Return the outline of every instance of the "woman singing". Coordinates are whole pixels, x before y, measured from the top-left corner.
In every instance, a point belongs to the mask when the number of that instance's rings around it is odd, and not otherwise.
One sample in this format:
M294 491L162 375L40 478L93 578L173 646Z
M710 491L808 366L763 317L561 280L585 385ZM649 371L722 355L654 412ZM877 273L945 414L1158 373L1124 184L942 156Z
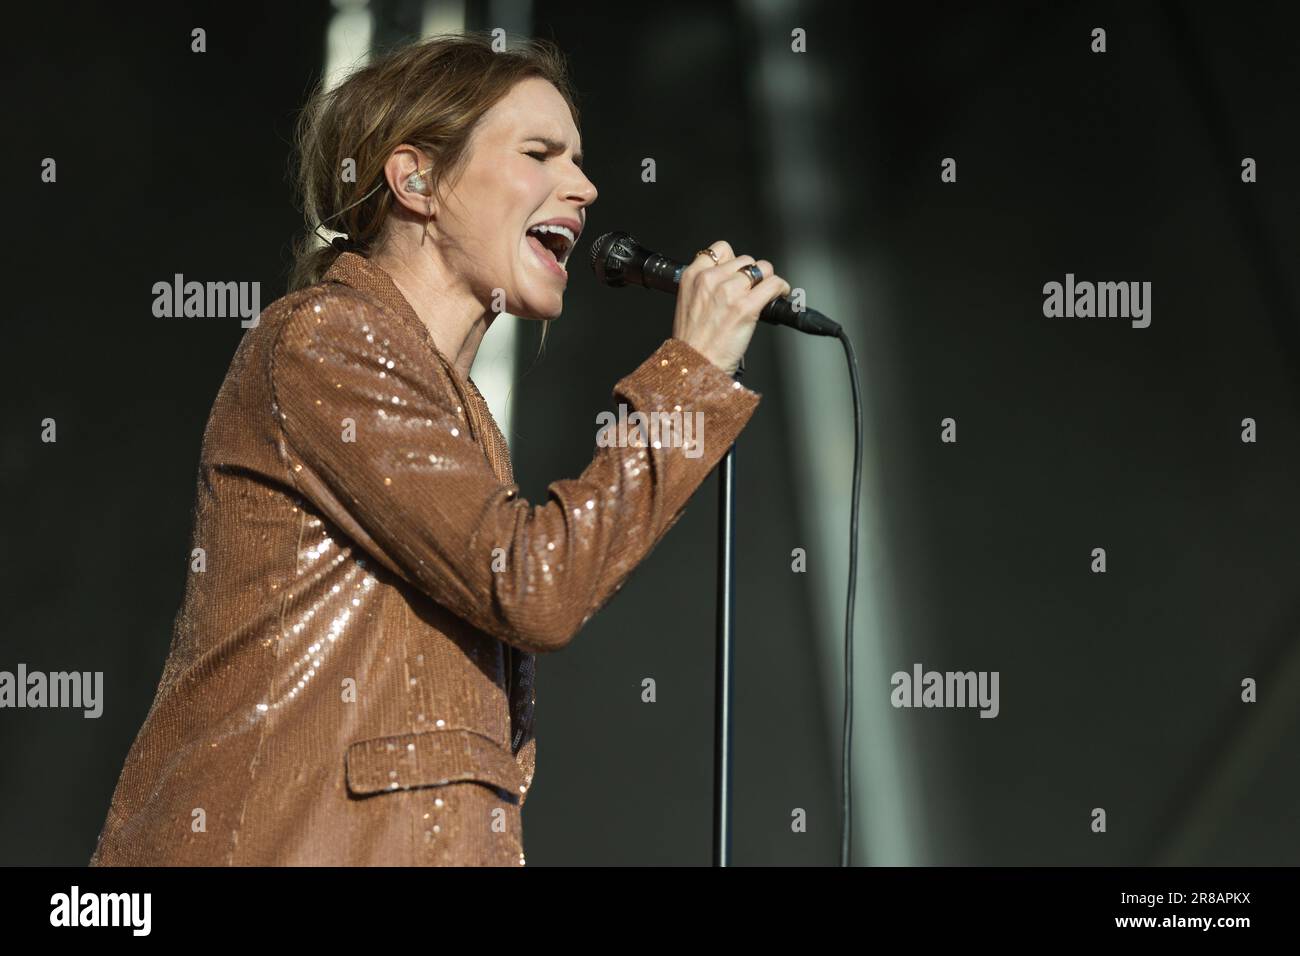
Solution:
M737 255L721 240L700 251L682 275L671 336L614 387L631 412L704 415L708 440L692 451L633 431L627 446L600 447L580 477L550 483L545 505L520 498L504 440L469 373L482 338L499 312L546 322L561 315L569 259L598 191L583 172L578 117L560 53L545 40L495 53L484 36L436 37L398 50L312 97L299 124L300 183L308 226L288 295L271 304L242 338L212 410L202 442L187 585L155 700L125 761L92 865L523 865L522 807L534 776L534 655L565 647L665 534L752 415L761 397L732 379L764 304L790 290L768 262Z

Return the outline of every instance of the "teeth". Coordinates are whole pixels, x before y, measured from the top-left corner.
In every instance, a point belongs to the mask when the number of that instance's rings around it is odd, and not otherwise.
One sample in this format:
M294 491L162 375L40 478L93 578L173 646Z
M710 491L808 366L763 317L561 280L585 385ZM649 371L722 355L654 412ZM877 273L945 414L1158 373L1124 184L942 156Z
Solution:
M562 265L576 243L576 237L572 230L562 225L542 224L528 228L527 233L538 233L543 232L558 235L565 239L565 245L561 252L556 258Z

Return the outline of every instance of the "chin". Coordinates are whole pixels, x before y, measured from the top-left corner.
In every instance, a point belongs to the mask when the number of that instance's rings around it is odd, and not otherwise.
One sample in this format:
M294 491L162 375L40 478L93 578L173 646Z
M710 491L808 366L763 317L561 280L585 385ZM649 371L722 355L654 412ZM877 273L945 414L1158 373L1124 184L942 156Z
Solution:
M544 307L537 307L530 303L525 304L522 311L518 313L518 317L541 321L553 321L561 316L563 308L563 301L562 297L557 296L552 303Z

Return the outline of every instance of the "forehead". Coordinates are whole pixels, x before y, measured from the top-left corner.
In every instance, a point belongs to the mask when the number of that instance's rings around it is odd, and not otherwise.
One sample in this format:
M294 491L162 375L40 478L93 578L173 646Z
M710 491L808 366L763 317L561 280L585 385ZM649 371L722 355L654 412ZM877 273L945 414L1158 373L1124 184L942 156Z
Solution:
M481 124L482 136L497 139L521 137L536 133L567 141L576 151L581 149L579 135L566 100L551 83L539 77L530 77L518 83L484 115Z

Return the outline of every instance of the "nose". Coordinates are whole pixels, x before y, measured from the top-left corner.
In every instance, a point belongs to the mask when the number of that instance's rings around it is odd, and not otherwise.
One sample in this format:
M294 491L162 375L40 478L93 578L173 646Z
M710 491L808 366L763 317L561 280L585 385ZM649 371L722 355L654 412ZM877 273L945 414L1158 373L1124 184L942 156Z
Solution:
M581 207L585 207L594 203L598 196L598 192L595 186L579 167L575 167L578 177L572 182L566 185L565 194L568 199L578 201Z

